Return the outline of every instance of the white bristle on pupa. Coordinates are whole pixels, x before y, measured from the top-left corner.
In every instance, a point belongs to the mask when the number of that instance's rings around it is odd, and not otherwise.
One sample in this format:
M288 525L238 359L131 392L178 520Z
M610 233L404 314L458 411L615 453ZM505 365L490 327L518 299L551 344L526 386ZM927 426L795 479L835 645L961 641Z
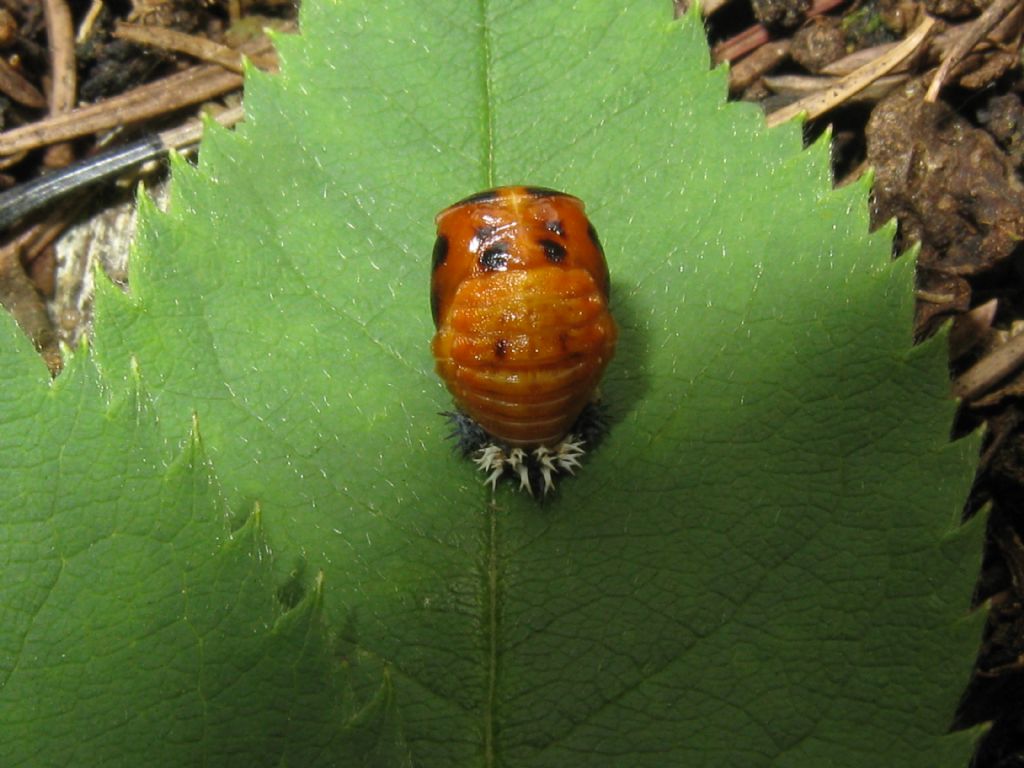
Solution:
M533 495L534 489L530 479L531 469L540 475L543 495L547 494L554 490L556 476L563 474L574 474L574 470L581 466L580 460L584 454L584 439L571 433L553 448L541 446L529 452L517 447L508 451L493 443L477 450L472 459L479 470L487 474L484 483L490 485L495 491L498 480L507 472L519 480L519 488Z

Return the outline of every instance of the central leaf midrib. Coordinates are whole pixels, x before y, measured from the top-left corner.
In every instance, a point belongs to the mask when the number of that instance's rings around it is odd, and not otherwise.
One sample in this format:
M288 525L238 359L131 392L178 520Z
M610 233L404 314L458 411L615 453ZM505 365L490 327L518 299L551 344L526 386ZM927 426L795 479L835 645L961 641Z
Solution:
M494 158L494 124L491 35L489 7L489 0L479 0L480 14L480 34L482 103L483 113L482 158L484 162L484 180L483 189L495 187Z
M496 760L495 751L495 724L494 720L496 697L497 673L497 641L499 617L498 612L497 508L493 501L489 505L486 520L487 529L485 538L486 546L484 619L482 623L485 628L487 645L486 695L483 712L484 724L484 763L487 768L493 768Z
M492 768L496 765L495 724L495 713L497 680L498 628L499 620L497 526L497 509L492 499L485 516L485 549L483 583L482 625L485 633L484 644L486 651L486 668L484 698L482 704L484 752L484 766ZM495 122L493 99L493 70L489 0L479 0L482 104L483 113L481 159L484 165L483 188L493 188L495 184L494 130Z

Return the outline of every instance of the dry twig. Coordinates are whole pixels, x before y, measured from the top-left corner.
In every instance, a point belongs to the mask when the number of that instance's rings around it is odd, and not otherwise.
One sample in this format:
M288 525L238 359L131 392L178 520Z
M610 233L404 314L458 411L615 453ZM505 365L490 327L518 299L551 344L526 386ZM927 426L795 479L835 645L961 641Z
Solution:
M227 46L219 44L208 39L161 27L126 23L119 23L114 33L114 37L138 44L183 53L240 74L243 70L241 53Z
M80 26L76 36L76 44L80 45L86 42L91 36L96 22L100 14L104 8L103 0L93 0Z
M199 65L182 72L137 88L96 104L80 107L68 113L14 129L0 134L0 155L6 155L138 122L216 97L241 87L242 77L217 65ZM255 57L265 57L273 52L269 40L262 38L243 47L242 51Z
M119 175L146 162L164 156L170 149L183 149L198 142L203 132L203 121L193 118L182 125L93 156L0 193L0 231L22 218L47 206L66 195ZM237 106L216 114L213 119L222 125L231 126L244 117L243 106Z
M70 10L63 0L45 0L44 5L51 70L52 83L49 101L49 110L51 115L65 113L75 106L77 85L74 43L74 34Z
M1024 332L1012 337L954 380L952 390L955 396L968 401L974 400L989 390L1000 381L1024 365Z
M764 84L773 92L780 95L799 96L819 93L826 89L835 88L839 83L839 78L804 75L775 75L762 77ZM909 79L906 74L891 74L879 78L857 93L852 95L849 100L875 102L881 99L894 88Z
M39 109L47 105L47 100L39 91L2 57L0 57L0 92L9 97L16 102L34 109Z
M760 78L764 77L766 72L772 70L788 57L791 49L791 42L787 40L769 42L761 46L729 69L729 91L734 94L742 92Z
M982 39L1015 10L1019 13L1023 11L1019 0L995 0L962 34L946 55L938 71L932 81L924 98L928 102L935 102L946 79L955 66L959 64Z
M77 98L77 81L73 26L70 10L64 0L45 0L44 5L51 69L51 88L49 100L49 115L54 116L66 114L74 108ZM72 161L74 157L74 150L70 145L60 144L49 147L44 157L44 165L52 167L61 167Z
M900 43L881 56L858 69L840 80L832 87L806 97L768 115L766 122L769 127L774 127L805 112L810 120L832 109L892 70L904 60L920 48L935 23L931 17L925 17L918 27Z
M45 223L32 228L14 240L0 247L0 304L12 315L40 352L52 374L58 373L62 365L57 338L42 298L23 268L21 258L26 249L35 245L41 236L46 239L46 231L50 228Z

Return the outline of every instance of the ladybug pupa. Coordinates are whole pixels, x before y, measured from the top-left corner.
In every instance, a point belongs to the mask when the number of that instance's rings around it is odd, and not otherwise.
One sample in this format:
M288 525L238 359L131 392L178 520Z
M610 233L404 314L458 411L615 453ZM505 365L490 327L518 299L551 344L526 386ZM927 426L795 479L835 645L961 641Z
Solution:
M431 304L436 333L431 344L437 370L459 409L452 416L460 448L474 460L494 489L500 476L508 474L529 492L541 485L545 494L553 489L555 476L577 469L586 445L602 433L600 410L593 404L598 383L614 353L618 330L609 311L609 272L600 242L579 198L549 189L532 187L502 187L472 195L441 211L436 217L437 233L432 262Z

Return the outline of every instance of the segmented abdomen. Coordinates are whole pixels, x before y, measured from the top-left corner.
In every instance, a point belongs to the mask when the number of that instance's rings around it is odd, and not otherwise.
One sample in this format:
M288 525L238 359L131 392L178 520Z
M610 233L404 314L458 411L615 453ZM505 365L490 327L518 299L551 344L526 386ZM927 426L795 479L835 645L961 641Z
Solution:
M459 406L493 437L512 446L554 445L565 436L592 396L600 378L613 354L617 335L604 295L587 270L552 267L490 274L461 282L432 345L437 369Z

